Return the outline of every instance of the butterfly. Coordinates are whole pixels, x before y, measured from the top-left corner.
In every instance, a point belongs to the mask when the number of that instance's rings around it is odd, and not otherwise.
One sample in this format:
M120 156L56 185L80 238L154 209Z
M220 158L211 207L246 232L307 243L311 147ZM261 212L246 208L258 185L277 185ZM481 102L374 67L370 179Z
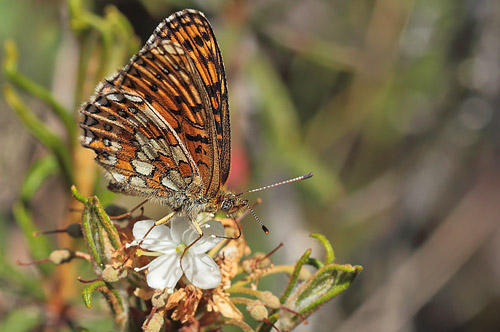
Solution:
M195 220L200 212L214 213L220 210L230 214L240 210L247 203L224 189L230 172L231 142L227 82L222 57L211 26L203 13L189 8L175 13L160 23L142 49L134 55L125 67L99 84L93 96L79 110L82 116L80 126L83 130L81 145L94 151L97 163L103 167L109 180L108 188L114 192L144 197L170 207L174 212L188 217L201 235L201 231Z
M143 197L170 207L173 211L162 222L177 214L187 216L201 237L202 231L196 221L197 215L202 212L215 213L221 210L230 216L248 206L247 201L239 198L241 194L233 194L225 189L230 170L231 149L230 125L227 84L222 56L210 24L203 13L189 8L175 13L160 23L142 49L134 55L125 67L99 84L93 96L79 110L82 116L80 126L83 130L81 145L96 152L96 160L105 170L109 181L108 188L114 192ZM303 176L246 192L248 193L311 177L311 173ZM268 233L267 229L254 214L264 231Z

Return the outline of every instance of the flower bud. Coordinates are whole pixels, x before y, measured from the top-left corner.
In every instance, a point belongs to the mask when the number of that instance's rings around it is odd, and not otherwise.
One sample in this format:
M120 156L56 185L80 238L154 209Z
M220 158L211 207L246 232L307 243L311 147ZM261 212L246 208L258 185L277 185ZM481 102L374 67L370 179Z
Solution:
M115 282L127 276L127 271L124 269L118 269L108 264L103 271L101 277L107 282Z
M166 305L166 301L169 295L166 291L156 290L151 298L152 304L154 307L161 308L165 306Z
M79 238L83 237L83 233L81 227L82 226L78 223L71 223L66 229L67 234L74 238Z
M146 332L156 332L161 330L164 324L164 320L163 313L160 313L156 312L146 326L143 326L143 330Z
M59 249L61 250L56 250L52 252L49 256L49 260L55 264L57 265L69 262L74 256L74 252L68 249Z
M253 303L248 305L246 309L250 314L254 320L259 321L263 321L263 320L268 318L268 312L266 308L261 302L257 301Z
M252 274L253 270L253 266L252 262L248 260L244 260L242 263L242 267L246 274Z
M260 298L260 300L264 302L266 306L272 309L277 309L281 307L281 303L279 299L275 295L268 291L264 291L259 298Z

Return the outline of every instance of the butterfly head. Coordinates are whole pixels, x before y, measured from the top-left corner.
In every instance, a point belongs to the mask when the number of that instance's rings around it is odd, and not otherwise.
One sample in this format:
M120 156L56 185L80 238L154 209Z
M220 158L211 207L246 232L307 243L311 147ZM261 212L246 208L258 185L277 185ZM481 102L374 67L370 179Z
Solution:
M220 196L220 210L227 214L227 215L232 216L243 209L246 208L249 210L256 220L262 227L263 231L267 234L270 233L266 226L264 226L253 210L251 206L248 205L248 200L239 198L239 194L236 195L231 193L227 193Z
M231 193L227 193L221 197L220 208L220 210L229 215L233 215L241 210L245 207L248 207L248 200L244 200L237 197L233 194Z

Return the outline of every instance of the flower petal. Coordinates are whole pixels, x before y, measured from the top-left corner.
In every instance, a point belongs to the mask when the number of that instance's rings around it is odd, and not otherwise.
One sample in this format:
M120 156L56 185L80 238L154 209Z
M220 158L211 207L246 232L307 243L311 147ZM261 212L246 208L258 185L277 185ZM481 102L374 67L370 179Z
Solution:
M133 227L133 234L136 241L142 241L141 247L152 251L156 251L164 253L171 252L171 249L175 248L178 244L173 241L172 240L168 227L164 225L160 225L153 227L155 220L142 220L135 223ZM147 235L144 239L145 234L151 229L151 230Z
M209 221L200 226L203 232L203 237L190 248L189 250L196 254L200 254L206 252L212 248L223 239L221 237L225 236L225 230L221 222L214 220L209 220Z
M182 275L182 270L181 270L179 261L180 259L180 254L176 254L172 255L163 255L156 258L150 263L147 276L147 283L149 287L156 289L163 289L167 288L173 290L178 282Z
M134 238L141 239L142 239L147 232L152 226L155 222L154 220L141 220L136 222L133 226L133 234Z
M202 289L210 289L215 288L221 283L221 275L219 267L212 258L205 254L191 254L189 251L184 257L182 261L184 272L188 280L194 285Z
M188 231L192 229L190 223L190 221L185 217L176 217L171 221L170 225L171 230L170 231L172 239L178 244L182 243L187 244L183 241L184 237L184 234Z

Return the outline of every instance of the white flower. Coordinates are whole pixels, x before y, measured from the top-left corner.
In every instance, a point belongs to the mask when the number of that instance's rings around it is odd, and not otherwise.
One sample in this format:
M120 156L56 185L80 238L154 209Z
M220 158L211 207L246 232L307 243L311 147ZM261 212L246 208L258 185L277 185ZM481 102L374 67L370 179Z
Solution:
M163 224L153 228L145 238L143 237L156 221L152 220L143 220L135 223L133 229L134 241L129 245L137 245L142 241L140 247L155 252L160 255L148 264L136 271L148 268L147 281L148 286L155 289L167 289L172 292L183 273L192 284L202 289L211 289L217 287L221 281L221 275L218 265L205 253L221 241L220 236L224 236L225 232L223 225L218 221L212 219L200 226L203 231L203 237L195 243L187 250L182 259L182 270L180 259L185 249L197 239L199 235L193 228L187 218L177 217L170 221L170 227Z

